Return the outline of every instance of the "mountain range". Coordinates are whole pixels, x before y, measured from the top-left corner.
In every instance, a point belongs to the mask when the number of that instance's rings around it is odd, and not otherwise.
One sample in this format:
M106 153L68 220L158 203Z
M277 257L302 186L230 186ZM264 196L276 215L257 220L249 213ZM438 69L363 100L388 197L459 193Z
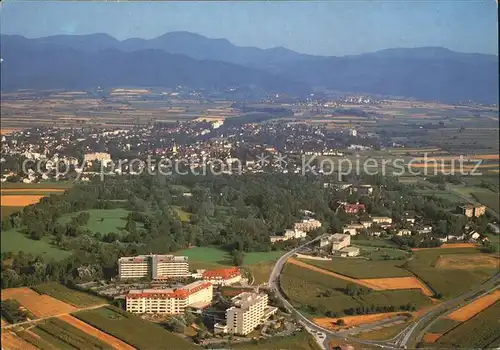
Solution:
M106 34L78 35L61 35L32 39L16 35L1 35L2 75L2 91L24 88L79 88L125 86L153 86L170 87L182 85L198 88L225 88L237 86L249 86L270 93L284 93L299 96L307 95L317 88L325 88L344 92L389 95L447 102L472 101L483 103L498 103L498 56L493 55L460 53L438 47L388 49L372 53L339 57L328 57L303 54L281 47L266 49L236 46L224 39L210 39L200 35L187 32L171 32L153 39L132 38L121 41Z

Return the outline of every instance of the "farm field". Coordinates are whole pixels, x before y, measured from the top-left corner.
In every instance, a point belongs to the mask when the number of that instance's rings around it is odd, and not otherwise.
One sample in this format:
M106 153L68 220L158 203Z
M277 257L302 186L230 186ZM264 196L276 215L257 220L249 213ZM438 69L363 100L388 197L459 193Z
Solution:
M333 266L339 258L332 261L306 260L298 261L294 259L290 259L289 262L306 268L313 269L318 272L329 274L334 277L340 278L350 282L354 283L376 290L385 290L408 289L420 289L425 295L429 296L433 295L432 291L420 281L405 271L409 276L401 277L373 278L364 279L362 278L352 278L344 276L343 274L339 275L330 271L316 266L321 264L322 263L329 263L330 269L333 263ZM368 268L373 261L365 261L366 264L365 268ZM384 273L379 271L378 276L382 275ZM341 258L344 260L350 261L350 259ZM353 261L361 260L362 259L352 260ZM309 262L319 263L319 264L315 264Z
M398 267L404 264L405 260L368 260L360 258L353 259L339 258L335 258L330 261L312 260L300 260L306 263L323 269L337 273L354 278L373 278L396 277L408 277L412 276L410 273L402 268Z
M172 207L174 211L179 217L179 219L183 222L189 222L190 218L192 214L185 211L180 207L178 206L172 206Z
M357 338L365 340L385 340L390 339L394 337L399 334L402 330L408 326L408 323L401 323L399 324L383 328L376 330L371 330L373 331L359 333L355 335Z
M434 294L427 286L415 277L396 277L392 278L385 278L363 279L359 280L370 284L376 286L382 290L410 289L421 289L422 293L428 296L433 296Z
M431 249L418 250L414 252L414 259L407 261L407 269L413 273L421 280L446 299L465 292L470 289L471 286L479 284L485 281L499 270L496 268L469 269L459 268L447 268L445 269L437 267L439 259L446 258L446 255L451 254L456 259L458 254L464 255L464 258L470 255L475 256L483 254L486 257L492 256L481 252L479 248Z
M418 309L431 304L431 300L419 291L411 290L388 290L382 291L368 290L356 296L350 296L346 294L346 290L350 282L318 272L313 270L309 270L291 263L286 263L280 279L280 285L284 293L293 305L311 314L319 316L323 316L328 312L333 313L335 318L345 315L355 315L357 308L361 312L363 308L369 313L393 312L398 311L400 307L410 303Z
M89 324L100 330L113 336L136 348L147 350L154 350L164 348L166 343L171 349L197 349L198 347L191 343L169 332L160 326L141 319L140 317L125 312L116 308L109 306L91 310L77 312L72 315L84 322Z
M232 261L229 252L223 250L217 247L194 247L192 248L188 248L174 253L174 254L188 256L191 265L191 261L196 262L202 265L202 263L208 263L224 265L232 265ZM264 262L277 260L283 253L279 251L273 251L269 252L253 252L245 253L244 260L244 265L250 265Z
M438 251L442 249L453 249L470 248L474 249L478 247L479 246L475 243L445 243L440 246L441 247L421 248L413 248L410 250L415 251ZM469 253L466 251L460 251L459 249L458 253Z
M51 282L42 284L32 287L32 289L41 294L49 295L54 298L72 305L76 307L87 307L107 303L105 299L82 292L71 289L65 286L55 282Z
M15 229L14 229L1 232L1 252L13 252L24 251L25 253L29 253L36 256L42 256L43 259L47 260L54 260L59 261L68 257L73 253L63 250L58 247L51 244L51 237L44 237L40 240L35 240L28 238L28 236L21 232Z
M464 306L447 315L446 318L450 319L455 321L464 322L473 317L487 308L494 304L500 300L500 290L497 290L476 300L475 301Z
M110 335L99 330L84 322L83 322L76 318L70 315L64 315L59 318L71 325L96 338L99 339L108 344L114 349L121 350L133 350L134 348L126 343Z
M6 217L15 212L21 211L24 207L20 206L2 206L0 207L1 213L1 217L2 219Z
M126 218L130 211L120 208L115 209L93 209L64 215L57 221L61 224L66 224L70 222L72 218L83 212L87 212L90 216L87 225L85 225L89 230L95 233L99 232L104 235L113 232L120 234L124 229L126 225ZM137 223L137 227L140 228L142 224Z
M261 262L259 263L245 266L246 269L250 272L254 279L254 285L258 285L260 284L267 283L269 279L269 277L273 268L274 264L273 262Z
M303 331L293 335L284 337L276 337L266 340L259 341L255 342L252 341L244 343L232 344L230 345L231 349L252 350L259 350L263 349L274 350L283 349L306 350L317 350L321 349L314 339L310 334L305 331Z
M473 191L471 194L477 201L485 205L493 210L498 213L500 212L499 196L499 192L490 192L492 191L486 192L485 191L479 192Z
M441 269L463 269L467 270L482 269L499 269L500 258L497 256L490 256L482 254L473 255L453 254L448 254L439 257L436 263L436 268Z
M7 330L3 330L1 333L1 343L3 348L6 349L12 349L33 350L37 350L38 348L34 346L20 337L15 333Z
M30 312L37 317L45 317L74 312L77 308L47 295L42 295L27 287L22 287L20 288L11 288L2 290L1 298L2 300L13 299L17 301Z
M52 339L57 339L57 343L52 345L57 348L60 343L65 343L67 348L71 348L82 349L86 348L97 349L112 349L112 347L107 343L87 333L60 319L54 318L42 321L36 324L36 326L33 330L36 334L40 335L42 339L52 344Z
M467 321L459 325L439 338L436 345L440 347L459 348L484 348L489 347L493 348L499 345L500 337L498 333L498 330L500 326L500 321L498 317L500 313L500 303L498 302L476 315Z
M39 202L41 198L45 197L45 195L39 195L41 194L34 195L24 194L14 195L10 195L12 194L6 195L2 194L1 197L1 202L2 206L7 207L22 207L37 203Z
M344 329L349 327L356 326L363 324L371 323L384 320L402 313L400 312L390 312L386 313L382 313L365 315L353 316L346 316L338 318L331 318L327 317L317 318L313 318L312 321L321 327L333 330L337 330ZM344 326L339 326L335 323L340 319L344 321Z

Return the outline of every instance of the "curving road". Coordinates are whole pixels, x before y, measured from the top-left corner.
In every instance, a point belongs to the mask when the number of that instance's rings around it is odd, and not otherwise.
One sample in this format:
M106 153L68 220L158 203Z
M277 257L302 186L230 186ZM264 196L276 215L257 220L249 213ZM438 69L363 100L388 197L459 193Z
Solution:
M322 344L324 349L329 349L329 343L333 338L342 339L346 339L344 334L332 331L319 326L314 323L303 315L291 305L291 303L283 296L279 287L279 276L287 260L303 248L319 240L327 234L325 234L314 239L288 252L282 256L280 258L276 263L270 275L268 283L269 290L274 291L278 298L280 298L286 308L293 314L295 314L299 321L310 333L319 332L324 333L326 336ZM386 346L386 342L372 341L365 341L358 339L352 339L353 341L358 343L380 347L393 348L390 346Z
M384 341L372 341L346 337L345 333L332 331L319 326L314 323L297 311L283 295L279 287L279 276L287 260L304 247L317 241L327 235L322 235L284 254L276 263L270 275L268 283L269 289L275 292L276 296L280 298L286 308L293 314L295 314L299 321L309 332L317 337L314 333L320 332L326 335L322 345L324 349L329 349L329 344L332 339L340 339L374 347L393 349L406 348L410 345L415 346L421 339L426 330L441 316L474 301L500 287L500 272L484 283L457 297L444 302L437 307L429 311L421 317L413 322L395 337Z

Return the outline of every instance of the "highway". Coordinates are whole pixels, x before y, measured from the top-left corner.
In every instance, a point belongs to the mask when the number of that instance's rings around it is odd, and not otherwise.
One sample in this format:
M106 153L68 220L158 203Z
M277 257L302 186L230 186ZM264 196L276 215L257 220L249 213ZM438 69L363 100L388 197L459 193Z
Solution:
M313 332L323 332L326 336L322 344L324 349L329 349L329 344L332 339L340 339L373 347L393 349L406 348L410 346L414 347L421 339L426 330L441 316L467 304L487 294L500 287L500 273L498 273L489 280L465 293L450 300L444 302L437 307L429 311L421 317L413 322L395 337L384 341L370 341L346 337L345 332L337 332L326 329L317 325L308 319L292 306L290 302L283 296L279 287L279 276L287 260L303 248L321 239L324 235L322 235L284 254L276 263L270 275L268 283L269 290L274 291L277 297L280 298L286 308L293 314L295 314L299 322L312 334L317 337Z

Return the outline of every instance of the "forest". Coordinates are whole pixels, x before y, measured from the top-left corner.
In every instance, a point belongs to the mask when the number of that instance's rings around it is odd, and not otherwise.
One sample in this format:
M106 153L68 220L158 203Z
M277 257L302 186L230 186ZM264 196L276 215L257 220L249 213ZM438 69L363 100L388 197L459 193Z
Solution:
M265 173L236 176L191 175L177 176L119 176L74 186L63 194L43 198L38 204L25 207L21 212L11 214L2 221L2 233L10 229L20 230L30 238L36 240L49 238L53 245L73 253L70 257L62 261L49 261L22 252L2 254L2 288L22 286L53 280L68 284L76 281L115 277L116 273L116 261L121 256L153 253L164 254L192 246L220 246L232 253L234 265L240 264L246 252L280 250L293 246L297 242L282 242L272 245L268 236L278 234L303 217L303 210L311 210L324 226L309 235L315 236L325 232L339 232L344 224L356 219L340 211L335 211L338 201L363 202L371 215L389 215L397 222L407 212L414 212L426 218L435 228L438 233L449 233L462 230L464 222L445 209L450 204L441 198L425 198L416 194L413 186L400 184L395 178L374 176L363 178L362 182L372 184L375 189L373 195L363 197L333 188L325 188L324 182L333 183L335 179L289 174ZM105 210L123 207L128 213L125 227L118 232L91 232L86 225L90 215L85 210ZM431 237L419 238L399 239L398 244L406 246L432 246L436 241ZM75 212L71 220L62 224L60 217Z

